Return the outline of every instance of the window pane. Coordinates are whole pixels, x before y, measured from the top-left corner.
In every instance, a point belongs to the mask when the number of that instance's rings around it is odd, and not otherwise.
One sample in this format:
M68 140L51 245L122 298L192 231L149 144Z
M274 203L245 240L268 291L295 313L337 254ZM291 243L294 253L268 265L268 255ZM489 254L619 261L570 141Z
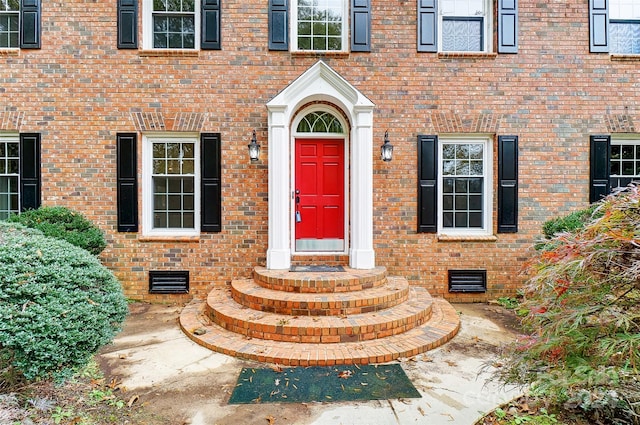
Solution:
M472 210L482 210L482 196L474 195L470 195L469 198L469 209Z
M17 159L9 159L8 162L7 172L10 174L18 174L19 172L19 160Z
M469 158L469 145L462 145L462 144L456 146L456 158L459 159L465 159L465 160Z
M195 227L194 220L194 214L192 213L185 213L183 216L183 227L186 228L193 228Z
M448 228L454 227L453 226L453 213L449 212L445 212L444 214L443 212L443 227Z
M454 160L443 161L443 175L455 175L455 166L456 164Z
M450 178L446 178L444 179L443 180L443 193L453 193L454 191L454 179Z
M622 158L625 159L634 159L634 146L630 145L623 145L622 148Z
M470 173L470 165L468 161L457 161L456 166L456 175L469 175Z
M181 228L182 226L182 215L179 213L173 212L171 212L167 214L168 218L168 227L171 228Z
M468 214L465 212L456 212L455 215L455 227L467 227L468 221Z
M467 200L467 196L465 195L456 195L455 198L455 209L458 210L464 209L465 211L468 207Z
M455 179L455 193L465 193L467 192L468 184L468 180L466 179Z
M168 183L168 193L181 193L182 189L182 179L178 178L169 178L167 179Z
M167 206L166 196L162 195L158 195L154 196L154 209L157 210L166 210Z
M165 213L160 213L156 212L154 215L154 227L157 228L167 228L167 214Z
M620 159L621 155L621 146L619 145L612 145L611 148L611 158L614 159Z
M455 157L455 145L453 144L446 144L444 145L443 146L443 159L454 159Z
M8 158L9 157L18 158L19 156L19 144L17 143L7 143L6 150Z
M481 19L475 20L463 20L452 18L445 18L442 22L442 51L482 51L482 29L483 23Z
M473 212L469 213L469 227L472 228L481 228L482 226L482 213L476 212Z
M623 161L622 164L622 175L634 175L634 162L632 161Z
M194 197L191 195L185 195L183 199L183 206L184 210L194 210Z
M153 3L153 10L156 11L166 11L167 9L167 4L166 0L154 0Z
M611 53L617 53L636 54L640 53L640 22L611 22L610 25Z
M182 209L182 206L181 195L169 195L168 198L168 209L171 210L178 210L178 211Z
M620 175L620 162L616 161L615 162L611 162L611 174L614 175Z
M184 193L194 194L194 179L192 178L185 178L183 181L183 189Z
M449 195L444 195L443 198L443 210L452 210L453 208L453 196Z
M156 174L166 174L166 161L162 160L154 160L153 163L153 173Z
M483 191L483 179L481 178L472 178L470 179L469 180L469 193L482 193Z

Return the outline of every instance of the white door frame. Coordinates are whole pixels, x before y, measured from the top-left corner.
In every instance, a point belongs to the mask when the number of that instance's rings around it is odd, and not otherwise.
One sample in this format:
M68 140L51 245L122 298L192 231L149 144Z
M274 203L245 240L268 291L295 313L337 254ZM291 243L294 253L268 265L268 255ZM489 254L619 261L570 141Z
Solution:
M354 87L322 61L318 61L268 103L268 144L269 210L267 264L267 269L289 269L291 265L291 227L292 223L291 202L292 193L291 167L292 131L290 127L295 113L305 104L318 101L329 102L342 110L351 124L348 140L350 147L349 163L350 201L350 233L349 266L356 269L371 269L375 267L375 256L373 248L373 134L373 109L375 105Z

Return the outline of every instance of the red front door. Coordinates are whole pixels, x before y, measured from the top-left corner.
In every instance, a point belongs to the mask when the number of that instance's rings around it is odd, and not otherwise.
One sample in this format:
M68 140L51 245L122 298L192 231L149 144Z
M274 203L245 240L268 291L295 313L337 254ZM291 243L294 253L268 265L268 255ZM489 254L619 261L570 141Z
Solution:
M296 251L344 251L345 220L344 215L344 140L338 139L296 139L295 148L295 223L295 229Z

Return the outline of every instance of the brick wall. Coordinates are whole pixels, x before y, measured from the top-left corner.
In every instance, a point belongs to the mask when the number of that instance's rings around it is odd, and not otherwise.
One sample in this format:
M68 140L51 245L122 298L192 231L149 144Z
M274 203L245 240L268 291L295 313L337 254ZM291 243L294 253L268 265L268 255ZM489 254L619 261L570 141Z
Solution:
M264 264L267 246L267 102L321 58L374 103L374 246L378 265L386 266L391 274L406 276L411 283L425 286L433 294L469 302L513 293L523 280L519 273L544 220L588 205L589 135L631 130L638 113L637 61L614 61L606 54L589 54L588 5L583 0L519 2L519 54L480 55L467 57L416 52L416 2L372 0L372 52L322 55L267 51L267 0L224 0L222 4L222 50L179 55L116 49L116 1L67 0L63 2L42 2L42 49L0 52L0 131L41 132L43 205L66 205L85 214L106 232L109 245L101 258L121 280L130 298L181 302L192 296L203 296L211 285L223 284L238 276L249 276L254 265ZM116 232L116 133L148 129L156 119L169 129L220 133L222 138L223 232L202 234L198 240L143 240L140 234ZM497 241L439 241L435 234L417 233L417 135L448 132L519 135L519 233L497 235ZM186 296L150 296L148 292L148 270L190 270L192 291ZM448 268L488 269L488 294L454 296L446 293ZM263 148L261 164L249 164L246 146L254 129ZM392 163L380 162L378 149L387 128L395 149Z

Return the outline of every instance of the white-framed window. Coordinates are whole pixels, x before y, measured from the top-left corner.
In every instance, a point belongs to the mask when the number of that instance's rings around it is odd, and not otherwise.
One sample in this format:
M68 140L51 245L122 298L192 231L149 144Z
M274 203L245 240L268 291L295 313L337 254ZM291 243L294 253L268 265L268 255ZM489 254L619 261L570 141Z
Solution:
M493 15L491 0L439 0L438 17L439 21L438 28L439 50L445 52L487 52L491 50L491 44L492 24L491 19Z
M610 169L611 187L613 188L626 186L633 181L640 181L640 139L616 139L612 138L610 150Z
M292 0L291 22L292 34L291 39L294 51L333 51L337 52L348 51L348 0Z
M143 0L143 45L145 49L199 49L200 31L200 0Z
M19 137L7 135L5 136L0 136L0 220L6 219L10 214L19 212L19 164L20 160L19 155Z
M20 11L20 0L0 0L0 48L19 48L20 44L19 39Z
M199 139L197 135L187 136L181 135L164 134L143 136L143 234L150 236L160 236L164 235L179 236L186 236L197 235L200 230L200 152Z
M492 233L492 181L493 169L492 165L493 151L491 140L485 137L474 137L454 138L440 137L438 141L438 232L442 234L459 235L487 235Z
M609 16L610 24L609 29L610 43L610 52L620 54L640 54L640 3L636 0L610 0Z

